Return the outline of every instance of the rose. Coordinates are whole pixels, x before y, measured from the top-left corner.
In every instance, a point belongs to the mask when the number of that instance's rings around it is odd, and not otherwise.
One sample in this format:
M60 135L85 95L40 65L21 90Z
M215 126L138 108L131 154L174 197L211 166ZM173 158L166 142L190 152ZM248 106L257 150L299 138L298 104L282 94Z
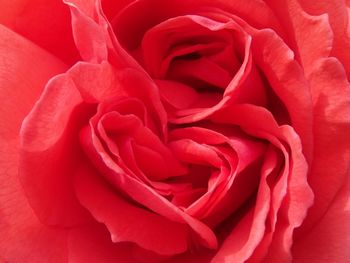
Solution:
M227 3L220 1L195 3L139 1L127 7L125 3L102 2L111 27L97 4L66 1L67 6L53 2L26 4L3 4L2 22L8 27L36 43L70 65L80 60L75 50L69 26L68 5L71 10L75 43L84 61L74 65L70 69L59 60L5 27L1 27L2 67L2 101L6 104L1 109L2 182L1 193L2 232L1 256L9 262L25 262L27 254L36 262L64 262L68 260L82 262L184 261L215 262L267 261L286 262L292 258L297 262L345 262L347 257L348 183L349 145L345 138L349 128L349 67L346 50L350 41L345 35L346 6L329 2L315 7L306 1L267 2ZM328 249L330 242L340 245Z

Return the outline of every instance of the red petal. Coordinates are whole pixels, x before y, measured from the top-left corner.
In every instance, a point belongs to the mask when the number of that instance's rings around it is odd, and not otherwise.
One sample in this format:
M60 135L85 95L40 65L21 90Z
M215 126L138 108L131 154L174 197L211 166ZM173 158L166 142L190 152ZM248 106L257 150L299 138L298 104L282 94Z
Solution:
M0 209L1 213L0 234L0 254L4 262L24 262L30 260L34 262L45 263L48 259L52 262L63 263L66 259L66 231L47 228L40 223L28 203L18 179L18 138L20 126L23 119L33 105L48 79L53 75L65 70L65 66L59 61L40 48L0 25L0 99L2 103L0 110L0 179ZM35 60L35 67L32 66Z
M69 74L72 78L85 102L92 103L107 101L121 97L131 97L140 99L145 104L150 116L154 121L157 126L157 132L163 136L163 133L166 134L166 126L167 116L162 104L161 104L159 92L155 83L151 80L147 74L130 68L123 69L117 69L107 62L102 62L101 64L83 63L79 63L69 70Z
M272 88L277 95L282 101L286 108L291 119L291 124L302 139L303 151L308 161L311 162L312 158L312 104L310 90L309 86L304 76L302 69L294 58L294 54L277 34L267 28L266 30L255 31L251 32L253 36L253 56L257 63L264 73Z
M79 143L79 132L81 125L87 122L90 111L83 105L78 106L82 101L79 93L71 79L65 75L61 75L52 79L48 84L43 95L31 112L26 118L22 126L21 135L21 155L19 171L22 183L31 205L41 220L49 225L71 226L89 219L89 215L81 206L77 200L73 191L72 178L77 166L83 161Z
M282 177L286 187L279 194L285 195L284 200L279 209L274 205L278 211L277 223L272 246L271 255L275 254L280 256L281 261L288 260L293 239L293 232L295 228L301 225L313 200L313 195L306 181L307 169L307 165L303 156L299 139L290 126L278 126L271 114L264 109L250 105L237 105L232 107L227 115L223 114L219 115L217 120L239 125L250 134L268 140L273 144L281 149L285 155L286 171ZM265 221L267 217L267 211L264 209L273 209L265 207L263 210L259 206L265 206L270 194L268 188L264 187L265 182L262 176L256 207L257 214L243 227L245 232L251 230L249 239L247 234L240 236L234 231L242 231L239 226L233 230L233 234L225 241L222 252L219 252L217 260L218 263L222 257L229 255L233 259L245 259L250 256L254 249L262 240L265 230ZM283 145L278 140L285 141L290 148L290 153L288 153ZM237 253L230 251L231 247L235 247ZM260 214L264 211L265 214Z
M339 189L343 186L350 166L350 143L349 139L350 121L350 86L343 68L341 64L334 58L330 58L319 61L319 62L310 76L314 106L314 134L315 142L313 166L308 180L315 194L315 204L310 210L305 227L305 231L320 219L327 210ZM299 232L302 236L303 229Z
M1 76L0 81L0 86L1 106L0 110L2 114L1 119L0 126L6 129L7 133L1 135L1 138L8 139L13 136L17 138L21 123L24 117L29 111L39 96L49 78L56 74L64 71L66 67L63 63L55 58L44 50L18 35L4 26L0 25L0 72ZM38 61L37 67L33 67L33 61ZM10 128L8 123L14 125ZM15 99L22 102L19 104Z
M348 77L350 74L350 54L348 51L350 47L349 23L350 19L349 8L350 4L348 2L346 5L345 1L329 0L318 1L316 4L314 1L306 0L299 0L301 6L309 13L314 16L327 14L329 23L333 32L334 40L332 44L332 48L330 56L335 57L342 63L345 69ZM319 47L318 37L314 36L314 47Z
M0 17L0 22L26 38L32 41L53 54L67 63L72 64L77 60L79 56L72 37L71 22L69 8L60 1L54 0L21 0L11 1L1 0L0 3L1 8Z
M350 257L350 249L349 251L350 238L350 174L348 173L346 178L344 184L337 194L328 208L327 212L319 221L310 232L306 233L296 240L293 249L293 262L298 263L308 262L313 263L325 262L340 263L347 262Z
M67 4L70 8L72 17L72 24L74 39L81 56L86 61L99 63L107 59L108 54L107 45L109 40L108 35L107 28L103 26L107 23L102 16L100 10L95 2L91 0L87 1L71 0L64 0L63 2Z
M132 2L135 0L121 0L117 1L111 0L101 0L102 5L104 13L105 13L109 21L112 21L113 18L126 7Z
M112 263L119 262L136 263L138 262L131 257L131 244L125 243L119 243L117 244L113 243L107 229L101 224L96 223L71 229L68 237L68 261L73 262L82 263L86 262L93 263Z
M196 238L205 246L212 248L217 247L217 241L215 236L211 229L203 223L188 215L178 208L173 205L167 200L159 195L156 191L128 174L112 160L110 156L105 152L101 143L96 137L90 127L88 127L81 132L81 141L87 154L92 162L94 162L95 166L99 169L112 185L119 189L134 200L153 211L173 221L188 224L193 230L197 234Z
M159 215L150 212L133 204L128 202L115 191L112 190L98 175L93 173L93 168L84 168L77 172L75 183L78 197L82 203L92 214L98 221L104 223L110 231L113 242L131 241L146 249L154 251L160 254L177 254L187 250L188 234L189 234L187 226L184 224L174 222Z
M249 2L242 0L233 1L221 0L211 1L213 0L203 0L199 2L195 1L190 1L180 2L176 0L161 2L154 0L143 0L139 1L135 1L116 17L113 22L113 25L118 28L117 32L117 36L121 43L125 45L128 50L134 50L140 42L146 30L159 23L169 18L189 14L196 14L201 15L201 13L212 15L215 17L215 10L222 10L233 14L237 14L250 24L259 28L273 28L280 32L280 27L271 9L263 1L255 0ZM209 12L207 11L212 9L213 11Z

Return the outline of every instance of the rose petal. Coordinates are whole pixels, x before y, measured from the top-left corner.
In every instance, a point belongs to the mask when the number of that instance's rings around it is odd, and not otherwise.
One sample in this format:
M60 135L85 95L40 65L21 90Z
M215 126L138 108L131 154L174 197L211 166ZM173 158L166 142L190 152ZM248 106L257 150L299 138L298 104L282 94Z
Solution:
M74 0L64 0L63 2L69 6L71 11L72 19L72 26L74 39L77 47L83 59L90 62L95 62L99 63L107 59L108 53L107 47L108 37L108 33L105 27L101 26L107 23L102 16L99 9L96 8L95 0L84 1ZM100 1L96 2L100 4Z
M303 73L302 69L294 58L294 54L276 33L269 29L251 32L253 36L252 48L253 50L253 56L257 63L258 67L263 71L273 90L282 101L286 108L291 119L291 124L302 139L303 151L309 163L312 161L312 104L310 90Z
M100 64L85 63L83 62L77 64L69 70L69 74L72 78L85 102L92 103L108 101L112 99L118 99L118 97L131 97L140 99L146 105L150 117L153 118L156 125L156 132L160 134L160 137L166 136L166 126L167 118L165 110L160 100L160 95L156 85L146 74L137 70L130 68L123 69L123 70L114 68L110 63L104 61Z
M312 16L304 12L297 2L298 1L290 0L288 4L289 4L289 10L292 20L293 31L302 63L307 77L312 73L314 66L320 58L327 57L329 56L333 46L334 38L332 30L329 23L329 18L327 14L323 14L319 16ZM311 38L309 32L315 32Z
M257 186L259 169L260 165L253 164L264 152L265 148L263 144L255 141L251 141L244 135L234 131L233 129L222 134L214 131L198 127L190 127L192 128L177 129L172 131L169 135L172 140L177 139L176 141L170 143L171 149L177 151L180 159L187 157L186 162L195 162L204 161L206 156L212 162L218 157L209 155L209 149L226 161L230 164L225 178L221 175L217 178L213 179L213 174L209 179L207 191L195 202L186 209L186 212L199 218L210 225L215 225L232 213L250 196ZM207 148L208 153L196 150L202 145L203 149ZM220 158L218 163L209 163L215 166L223 165ZM220 174L226 173L222 166ZM185 151L178 152L182 147Z
M119 146L120 157L126 160L133 157L133 161L135 161L140 169L147 175L149 179L157 181L165 180L167 178L184 174L188 170L175 159L173 155L162 141L149 128L144 126L141 121L141 120L131 113L123 115L115 111L104 114L99 122L98 126L100 133L109 134L108 136L114 143L114 144ZM123 150L123 145L131 143L132 156L127 156L131 153L125 153ZM157 166L153 165L157 162Z
M116 244L111 241L108 231L102 224L95 223L75 228L70 230L68 238L68 262L78 262L105 263L120 262L137 263L137 261L132 258L131 253L131 245L127 243L120 243Z
M346 51L350 49L349 15L349 3L346 5L345 1L330 0L326 0L315 3L314 1L306 0L301 0L300 3L305 10L312 15L319 15L326 14L328 15L329 23L333 32L334 36L334 41L332 47L331 55L329 56L335 57L342 63L348 76L350 75L350 53ZM317 40L316 36L314 39Z
M288 172L285 166L282 170L283 160L282 155L278 149L274 146L270 145L266 153L261 170L262 176L267 179L267 183L268 184L264 183L265 191L271 194L270 205L271 205L269 213L265 223L265 233L263 238L254 251L247 262L259 262L266 257L276 228L276 224L278 217L278 211L285 196L286 190L286 174Z
M125 173L121 167L117 165L105 151L101 143L95 135L91 127L86 127L81 134L81 142L89 158L100 171L101 171L108 181L118 189L122 191L136 201L153 211L174 221L188 224L198 236L196 236L203 245L214 249L217 245L217 241L215 236L211 229L204 224L192 217L188 215L178 208L173 205L167 200L159 195L155 190L137 180Z
M119 68L131 67L143 71L143 70L129 54L120 46L119 42L116 38L110 25L103 13L101 3L100 1L91 0L87 1L75 0L64 0L63 2L70 7L72 18L73 36L78 49L83 59L89 62L101 62L108 59L110 63Z
M184 2L180 2L176 0L161 2L154 0L142 0L134 2L125 9L119 15L115 17L112 23L113 27L117 28L116 33L117 37L122 44L130 51L135 49L141 41L142 37L146 31L153 26L172 17L189 14L194 14L198 15L210 13L215 13L211 10L215 10L225 11L232 14L237 14L250 24L259 28L272 28L279 32L282 31L276 18L269 6L262 1L256 0L247 2L243 0L235 1L218 0L214 2L210 0Z
M66 69L65 65L44 50L5 27L0 24L0 74L1 72L0 85L1 91L0 93L2 100L1 112L4 112L1 117L0 126L7 130L7 133L2 135L3 139L17 138L18 132L23 118L29 111L40 94L45 85L46 81L55 74L62 72ZM36 60L40 61L37 68L31 64ZM8 123L13 123L14 119L16 122L13 127L6 127ZM23 102L17 103L13 101L15 98Z
M344 184L335 197L329 207L326 214L321 217L321 218L310 232L304 234L295 241L293 249L293 262L299 263L306 262L314 263L323 262L330 262L339 263L346 262L350 257L350 252L349 248L350 240L350 175L348 171Z
M159 88L162 99L164 101L169 104L173 107L177 109L184 109L189 107L195 103L198 99L198 93L192 88L184 84L177 82L169 80L155 80L155 82Z
M0 225L0 254L4 262L25 262L30 258L33 262L46 263L48 258L52 262L65 262L66 256L66 230L51 229L42 225L33 212L26 199L18 178L18 134L23 119L35 102L47 81L52 75L57 74L65 70L65 65L42 49L8 29L0 25L0 99L2 103L0 110L0 178L0 211L1 216ZM33 61L37 62L33 68Z
M174 222L159 215L150 212L133 204L128 202L120 196L117 192L112 190L102 179L98 177L98 174L93 172L93 168L89 167L82 167L76 175L75 185L80 202L90 211L96 220L105 224L111 233L112 242L131 241L146 249L148 249L164 255L181 253L187 250L188 234L188 227L184 224Z
M121 0L117 1L111 0L101 0L101 2L103 10L104 13L109 20L110 21L112 21L113 17L119 14L119 12L120 12L131 3L135 0Z
M17 0L13 1L1 0L0 3L1 8L0 17L0 22L26 38L32 41L69 64L75 63L79 56L74 43L72 36L69 9L61 1L51 0Z
M87 212L81 206L77 200L73 190L72 178L76 168L82 160L82 154L79 144L79 130L82 124L87 122L90 112L89 108L83 105L77 106L83 102L79 93L71 79L64 74L54 77L48 84L43 95L22 124L21 135L21 142L20 177L29 201L39 218L44 222L51 225L70 226L86 221L90 218Z
M303 229L309 229L326 211L328 206L343 183L349 165L345 160L349 159L349 140L345 140L350 126L345 124L349 122L350 106L350 98L348 78L341 64L333 58L324 59L331 55L336 55L343 63L349 54L342 54L348 44L349 40L344 32L343 23L345 7L343 2L329 1L323 1L314 5L309 0L299 1L305 9L314 15L306 14L300 6L292 1L288 1L296 39L300 53L311 88L311 93L314 106L314 139L315 143L313 167L309 181L315 193L315 203L306 221L297 233L302 236ZM315 32L311 39L306 32ZM329 15L316 16L325 12Z
M84 62L79 62L71 68L70 68L68 72L78 89L82 97L86 102L91 103L99 103L108 100L117 96L126 96L127 92L121 86L118 81L117 73L115 69L110 63L104 61L99 64L88 63Z
M350 141L348 141L350 125L350 85L348 81L343 66L334 58L329 58L318 61L319 62L310 76L310 82L312 89L312 97L314 105L314 136L315 140L314 159L309 182L315 194L315 204L310 210L308 217L300 231L301 236L304 228L306 230L315 223L324 215L339 189L343 186L350 166Z
M286 172L283 177L285 181L288 180L288 186L286 190L286 196L279 210L279 216L277 220L276 230L272 242L272 246L271 255L278 255L280 260L288 260L290 257L290 249L293 239L293 232L296 227L300 226L306 215L307 210L312 203L313 199L312 191L308 185L306 179L307 165L301 151L301 147L299 139L293 130L288 126L278 126L271 114L264 109L250 105L237 105L232 107L227 115L221 114L217 114L218 121L239 125L250 134L266 139L279 148L284 152L286 165ZM248 241L243 241L244 235L241 238L235 234L225 242L225 247L218 255L218 263L221 257L229 255L234 259L241 260L245 259L250 256L254 249L262 239L265 225L259 225L261 221L266 220L267 212L258 220L254 214L252 226L251 238L245 237ZM256 209L260 212L259 202L265 202L266 198L270 198L270 194L264 190L264 178L262 177L260 187L261 195L266 196L262 199L258 193ZM275 140L277 139L287 142L290 148L290 158L283 145ZM229 252L232 245L241 252L234 253ZM238 229L233 231L239 231Z

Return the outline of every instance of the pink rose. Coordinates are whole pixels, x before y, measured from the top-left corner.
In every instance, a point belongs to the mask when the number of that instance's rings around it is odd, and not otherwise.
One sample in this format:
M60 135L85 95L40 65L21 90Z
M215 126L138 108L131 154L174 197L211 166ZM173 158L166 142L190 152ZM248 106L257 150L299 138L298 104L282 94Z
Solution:
M0 1L0 119L0 236L0 260L7 262L201 262L223 263L242 262L346 262L350 256L350 187L349 183L350 159L350 26L350 2L326 0L318 3L309 0L195 1L163 0L116 1L40 0Z

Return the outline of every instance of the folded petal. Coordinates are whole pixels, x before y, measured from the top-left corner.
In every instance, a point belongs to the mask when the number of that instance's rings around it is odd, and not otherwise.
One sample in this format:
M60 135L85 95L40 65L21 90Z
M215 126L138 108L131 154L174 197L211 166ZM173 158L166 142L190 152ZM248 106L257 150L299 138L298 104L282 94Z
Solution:
M337 58L343 65L348 76L350 75L350 54L348 51L350 48L350 38L349 23L350 19L349 8L349 3L346 3L346 1L328 0L322 1L316 3L310 0L300 0L299 2L306 12L313 16L318 16L324 14L328 15L329 24L332 30L334 36L334 40L331 51L331 55ZM318 37L314 37L314 40L318 43L317 41Z
M107 50L108 34L105 27L100 24L106 23L103 18L101 14L97 4L99 1L90 0L85 2L76 0L66 0L62 2L67 4L70 8L72 17L72 28L75 42L82 58L87 61L92 62L100 62L107 59L108 52Z
M82 157L83 155L79 145L79 132L82 124L86 123L90 114L89 107L81 104L82 100L80 95L73 82L65 73L54 78L48 83L42 96L23 123L21 131L21 145L19 174L25 191L28 197L28 200L40 219L47 224L51 225L70 226L84 222L89 219L89 215L77 200L73 190L72 178L77 166L83 161Z
M280 149L284 154L285 170L281 176L283 186L278 194L273 193L274 198L278 198L281 194L283 199L277 202L274 199L271 205L269 201L271 197L269 188L266 186L268 173L262 175L257 198L256 207L249 212L243 220L239 223L239 227L234 228L230 236L227 238L215 259L219 262L225 257L230 257L232 261L241 260L246 260L253 252L253 251L263 239L267 218L276 222L271 245L271 255L276 254L281 261L286 261L291 259L290 249L293 241L293 232L296 227L300 226L306 215L307 210L311 206L313 199L313 194L306 180L307 170L307 164L301 150L300 140L293 130L290 126L278 126L270 113L264 109L250 105L237 105L230 108L227 115L221 114L217 116L216 121L235 124L240 126L251 135L268 140L273 145ZM273 213L268 216L268 211L274 209ZM274 219L278 210L277 219Z
M114 187L119 190L132 199L143 206L148 208L156 213L176 222L188 224L193 230L193 234L196 234L195 238L199 240L204 246L211 248L217 248L217 241L215 235L209 227L198 220L190 216L177 207L172 204L166 199L158 194L154 189L134 178L115 162L109 154L105 151L101 142L94 133L91 127L86 127L81 133L81 143L86 153L90 160L94 165L110 183Z
M302 139L303 151L308 161L311 162L313 145L312 144L312 103L309 85L304 76L302 69L299 64L295 59L293 52L276 33L269 29L263 30L254 30L251 32L253 37L252 48L253 46L253 56L256 61L257 65L263 72L268 81L271 88L282 102L287 111L291 121L292 126ZM277 115L282 110L281 107L276 109Z
M146 249L154 251L160 254L169 255L185 252L188 247L187 243L189 236L188 228L185 224L177 223L139 207L128 201L110 187L104 180L93 168L88 166L80 169L76 175L75 186L79 200L92 214L96 220L106 225L110 232L112 241L115 242L133 242Z

